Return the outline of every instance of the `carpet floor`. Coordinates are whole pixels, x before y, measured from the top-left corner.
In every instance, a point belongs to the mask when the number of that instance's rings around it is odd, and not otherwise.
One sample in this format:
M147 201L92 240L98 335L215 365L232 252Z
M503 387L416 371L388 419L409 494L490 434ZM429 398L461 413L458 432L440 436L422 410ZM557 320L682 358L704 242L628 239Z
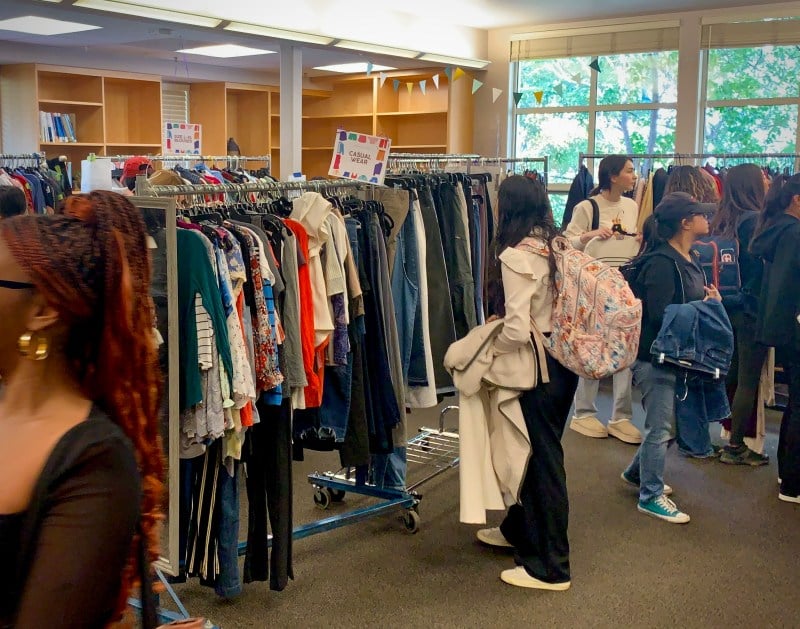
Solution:
M726 466L716 461L688 460L670 448L665 479L675 488L674 501L693 518L686 526L673 525L637 513L635 492L618 478L636 449L612 438L601 440L587 438L567 429L564 438L569 491L572 588L563 594L521 589L500 582L499 572L514 565L510 553L481 546L475 539L476 528L458 522L458 472L451 470L422 486L421 525L418 535L407 534L397 512L294 542L295 578L283 592L270 592L266 583L247 584L239 598L225 602L195 581L175 587L190 614L206 616L224 629L275 627L308 628L427 627L502 627L595 628L634 627L735 628L800 627L800 506L779 502L775 458L779 414L769 411L768 416L770 465L759 468ZM336 469L338 456L332 453L308 453L305 462L295 464L295 526L368 504L372 500L350 495L324 512L314 506L307 473ZM438 425L437 409L412 413L410 427ZM609 391L601 389L600 416L607 416L610 409ZM410 466L409 481L422 477L424 468ZM641 427L644 415L637 403L634 422ZM503 513L492 513L488 525L499 525ZM454 412L446 418L451 426L456 420Z

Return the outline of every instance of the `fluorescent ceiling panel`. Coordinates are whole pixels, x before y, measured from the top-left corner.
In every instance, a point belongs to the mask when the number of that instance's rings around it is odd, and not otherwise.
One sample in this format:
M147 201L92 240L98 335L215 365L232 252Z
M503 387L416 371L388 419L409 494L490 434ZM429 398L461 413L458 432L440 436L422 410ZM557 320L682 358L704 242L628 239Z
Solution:
M337 64L315 67L312 69L316 70L344 73L365 73L367 70L367 62L356 62L354 63ZM373 64L372 68L372 72L379 72L397 69L393 67Z
M479 69L485 68L490 62L486 60L481 60L464 58L428 53L420 55L419 59L421 60L467 67Z
M114 0L76 0L73 6L111 12L126 15L186 24L196 26L212 28L217 27L222 21L221 19L181 12L148 7L126 2L118 2Z
M223 29L241 33L282 39L320 45L327 45L335 41L332 37L268 27L239 22L232 22Z
M334 46L347 49L406 58L417 58L421 53L416 51L379 45L347 40L341 40L334 44Z
M65 34L93 30L102 28L98 26L74 22L58 20L36 16L23 16L0 21L0 30L19 32L30 34L48 36Z
M177 50L176 52L196 55L200 55L219 58L230 58L271 54L275 54L276 51L259 49L232 44L224 44L222 45L213 45Z

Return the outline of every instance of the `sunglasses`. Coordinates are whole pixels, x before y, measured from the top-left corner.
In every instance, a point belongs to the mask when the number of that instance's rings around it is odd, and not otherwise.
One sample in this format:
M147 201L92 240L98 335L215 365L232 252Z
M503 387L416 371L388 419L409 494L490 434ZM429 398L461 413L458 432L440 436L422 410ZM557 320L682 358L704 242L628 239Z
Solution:
M20 282L8 280L4 280L0 279L0 288L5 288L15 290L31 289L35 287L34 284L24 282Z

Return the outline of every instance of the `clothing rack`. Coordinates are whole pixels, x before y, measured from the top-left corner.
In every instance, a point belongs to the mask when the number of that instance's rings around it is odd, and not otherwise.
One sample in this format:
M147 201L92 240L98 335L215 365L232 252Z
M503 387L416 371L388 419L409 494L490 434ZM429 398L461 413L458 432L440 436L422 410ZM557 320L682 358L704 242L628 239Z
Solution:
M739 153L709 152L707 153L639 153L627 154L627 156L633 159L686 160L697 160L709 158L724 159L794 159L797 164L800 154L792 153ZM583 165L586 159L594 159L608 157L609 153L579 153L579 167Z
M240 162L266 162L269 166L271 163L271 155L242 156L222 155L211 156L184 154L186 155L147 155L143 156L151 161L168 162L220 162L224 161L237 164ZM140 157L137 155L115 155L103 157L114 162L123 162L133 157Z
M390 155L388 159L388 167L401 164L411 164L423 162L429 162L431 166L441 163L466 162L467 174L471 174L472 167L476 166L529 163L541 163L544 181L547 182L549 167L549 157L488 157L472 154L428 154L396 153Z
M35 161L37 167L46 161L46 154L43 152L38 152L36 153L10 154L0 154L0 161L5 162L9 161L13 162L18 161Z
M136 191L137 195L162 197L199 195L221 193L233 193L301 191L327 192L333 190L353 188L362 188L369 184L365 182L342 179L278 182L261 181L242 184L227 183L223 184L210 184L170 186L166 185L150 186L147 182L146 177L138 176L136 184Z

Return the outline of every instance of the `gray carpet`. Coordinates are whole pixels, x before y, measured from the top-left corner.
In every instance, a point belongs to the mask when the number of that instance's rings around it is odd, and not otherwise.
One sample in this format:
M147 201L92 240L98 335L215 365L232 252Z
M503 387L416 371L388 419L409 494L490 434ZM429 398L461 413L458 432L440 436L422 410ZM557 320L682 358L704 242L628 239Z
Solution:
M448 472L422 487L421 530L416 536L407 534L397 516L385 516L295 542L295 579L283 593L271 592L264 583L245 585L243 593L236 601L223 601L195 581L176 588L191 614L207 616L225 629L249 627L652 627L759 627L800 627L800 507L777 501L775 453L779 415L768 412L770 466L755 469L684 459L672 448L667 460L666 480L675 488L674 501L693 518L687 526L670 525L636 512L636 492L619 481L619 474L633 455L636 448L613 439L593 440L568 430L564 438L571 506L570 525L572 588L563 594L513 588L499 581L499 571L514 565L510 554L484 547L474 541L476 527L459 524L457 470ZM323 512L314 507L306 474L336 468L336 454L312 452L305 463L295 465L295 524L322 518ZM330 507L325 516L370 502L350 495L343 504ZM435 411L412 414L412 425L433 425L438 420ZM601 392L601 415L609 410L608 391ZM419 478L423 469L411 466L409 479ZM641 426L642 414L638 403L635 422ZM497 525L503 514L497 513L489 521Z

